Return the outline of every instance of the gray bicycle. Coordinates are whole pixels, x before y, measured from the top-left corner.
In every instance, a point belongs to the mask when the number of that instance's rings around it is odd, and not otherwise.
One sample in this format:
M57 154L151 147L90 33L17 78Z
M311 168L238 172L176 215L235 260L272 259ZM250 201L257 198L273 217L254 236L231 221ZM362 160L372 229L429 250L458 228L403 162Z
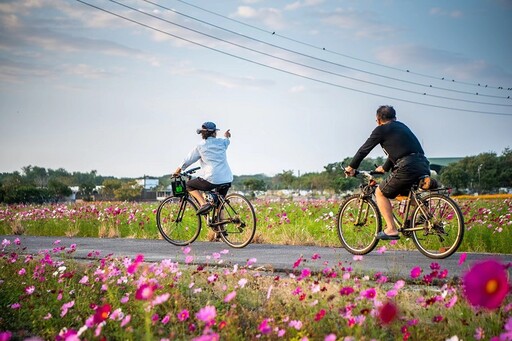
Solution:
M213 208L208 214L204 215L207 225L215 232L217 237L233 248L243 248L252 242L256 231L256 216L253 206L246 197L238 193L230 193L223 197L219 192L227 189L231 185L227 184L210 191L204 192L206 200L212 204ZM173 245L182 246L189 245L197 239L201 232L203 220L201 215L197 215L198 203L185 189L185 183L199 167L179 174L179 176L172 179L173 196L168 197L161 202L156 213L157 226L162 237Z
M422 190L430 180L429 176L419 180L418 184L413 185L407 197L403 198L403 207L401 220L394 212L393 217L400 233L411 239L419 251L429 258L440 259L448 257L456 251L462 242L465 229L463 215L459 207L454 200L449 197L447 189L443 188ZM363 255L372 251L377 245L379 241L375 235L382 230L382 221L381 214L374 199L374 194L378 185L373 175L382 174L377 172L357 171L355 176L362 176L364 180L360 187L362 193L348 197L343 201L337 215L337 230L340 241L347 251L356 255Z

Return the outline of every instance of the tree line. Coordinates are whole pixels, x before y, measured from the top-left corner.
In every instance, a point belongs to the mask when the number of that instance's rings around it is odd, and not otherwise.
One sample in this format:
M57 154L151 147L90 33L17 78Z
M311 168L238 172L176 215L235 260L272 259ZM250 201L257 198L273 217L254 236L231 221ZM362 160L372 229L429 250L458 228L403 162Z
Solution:
M55 170L30 165L12 173L0 173L0 202L9 204L20 203L35 203L56 202L64 200L72 194L71 187L78 187L78 195L84 200L93 200L99 197L105 200L115 200L128 201L140 199L144 190L142 186L138 185L135 178L119 178L98 175L94 169L89 172L69 172L61 168ZM443 168L439 174L435 175L443 185L454 188L456 192L468 192L491 193L498 192L500 188L512 188L512 149L506 148L500 156L492 152L466 157ZM323 171L295 175L294 170L285 170L273 176L267 176L263 174L235 176L232 186L234 190L240 190L252 192L286 189L290 190L331 191L335 193L340 193L356 189L361 181L354 178L347 178L344 174L344 167L349 164L351 158L346 158L340 162L331 163L325 166ZM358 169L371 170L384 163L384 158L366 158ZM159 179L159 187L154 190L163 190L170 185L171 174L159 177L151 177ZM97 186L101 186L100 191L96 190Z

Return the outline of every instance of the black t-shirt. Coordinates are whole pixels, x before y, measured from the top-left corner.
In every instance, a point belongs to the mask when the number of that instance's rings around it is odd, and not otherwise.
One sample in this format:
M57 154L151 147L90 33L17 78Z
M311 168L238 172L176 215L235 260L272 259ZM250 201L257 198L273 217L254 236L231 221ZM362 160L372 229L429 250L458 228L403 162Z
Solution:
M396 162L401 158L407 155L415 153L424 154L424 152L417 138L406 125L398 121L390 121L390 122L376 127L367 140L359 149L353 158L350 164L352 168L357 169L362 161L378 143L379 143L388 157L383 167L388 172Z

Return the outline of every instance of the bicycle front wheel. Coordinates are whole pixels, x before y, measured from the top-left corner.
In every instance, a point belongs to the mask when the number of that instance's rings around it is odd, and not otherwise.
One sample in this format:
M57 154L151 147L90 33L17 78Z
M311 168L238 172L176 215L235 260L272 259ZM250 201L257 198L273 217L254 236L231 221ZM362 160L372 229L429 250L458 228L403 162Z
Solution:
M413 231L412 238L419 251L427 257L437 259L443 259L453 254L458 248L463 240L464 230L464 221L462 213L458 205L450 198L441 194L430 194L422 198L422 205L417 207L413 213L412 226L416 228L423 227L422 229Z
M170 197L162 201L157 210L156 217L157 226L163 238L172 244L179 246L184 246L189 244L196 240L199 235L201 228L201 216L196 215L197 207L195 203L189 198L182 198Z
M359 195L354 195L347 198L341 205L337 217L337 230L340 241L346 250L355 255L363 255L369 253L375 248L379 241L375 236L382 228L379 210L375 202L367 198L363 198Z
M243 248L251 242L256 232L256 217L254 209L249 200L242 195L235 193L231 193L226 196L219 210L218 219L218 223L223 223L218 225L218 232L222 240L231 247L238 248Z

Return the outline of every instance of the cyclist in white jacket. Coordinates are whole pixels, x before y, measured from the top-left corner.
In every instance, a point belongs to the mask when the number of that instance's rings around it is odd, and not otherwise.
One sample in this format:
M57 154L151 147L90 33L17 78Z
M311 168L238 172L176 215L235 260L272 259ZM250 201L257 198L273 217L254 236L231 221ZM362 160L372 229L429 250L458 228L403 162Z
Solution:
M187 191L198 201L200 207L196 214L200 215L206 213L212 208L211 204L206 202L202 194L203 191L210 191L222 185L229 184L233 181L233 176L227 160L226 151L230 143L231 132L228 129L224 134L224 138L216 138L218 130L214 122L204 122L201 129L197 129L197 133L202 135L203 141L194 148L188 155L174 173L176 175L194 163L199 161L204 175L186 182ZM227 187L220 192L221 195L226 195L229 187Z

